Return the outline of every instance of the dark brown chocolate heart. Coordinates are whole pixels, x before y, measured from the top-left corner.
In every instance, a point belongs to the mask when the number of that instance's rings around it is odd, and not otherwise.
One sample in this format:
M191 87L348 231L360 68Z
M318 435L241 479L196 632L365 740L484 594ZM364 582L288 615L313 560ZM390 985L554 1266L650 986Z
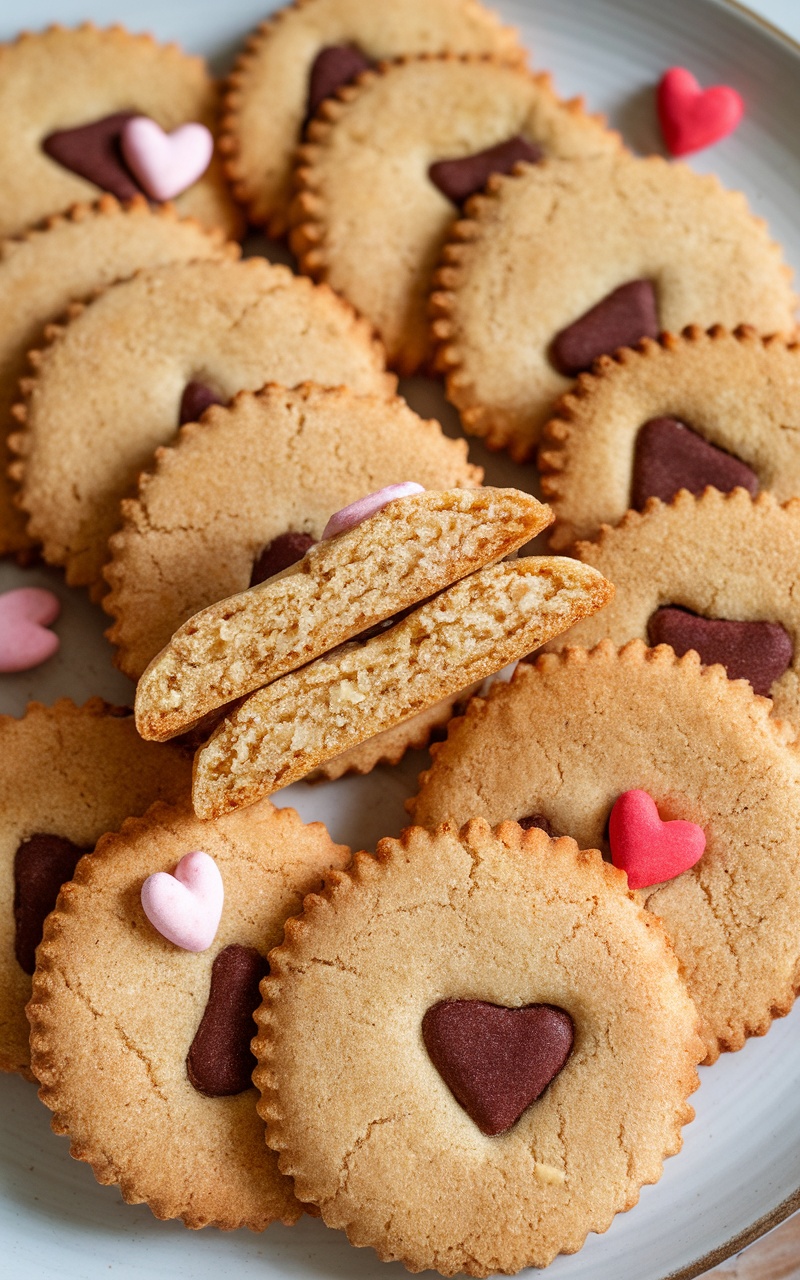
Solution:
M555 838L555 832L547 818L543 815L539 813L534 813L518 819L517 818L518 825L525 831L535 828L542 829L550 838Z
M187 383L182 395L179 410L179 425L198 421L206 409L211 405L221 405L225 403L213 390L201 382L191 380Z
M518 162L539 163L544 154L541 148L518 135L470 156L436 162L429 167L429 177L436 187L455 204L461 204L470 196L483 189L490 176L495 173L508 174Z
M309 549L315 545L316 540L307 533L290 531L278 536L264 548L254 562L249 586L257 585L301 560Z
M324 99L333 95L338 88L352 80L358 75L373 65L357 46L352 44L325 46L314 59L309 76L309 82L307 102L307 120L313 116Z
M669 416L648 420L639 430L635 446L632 479L631 505L641 511L649 497L656 497L666 502L670 500L683 487L698 496L709 484L726 493L738 486L745 488L754 498L759 491L759 480L755 473L741 460L711 444L685 423Z
M574 1035L572 1020L564 1010L540 1003L511 1009L479 1000L444 1000L428 1009L421 1024L424 1043L434 1065L461 1106L484 1133L492 1136L509 1129L561 1071L571 1053Z
M209 997L204 1013L186 1059L188 1078L197 1091L211 1097L226 1096L240 1093L252 1086L251 1076L256 1062L249 1046L257 1028L253 1016L261 1002L259 984L269 971L268 963L255 948L234 944L226 947L216 957L212 967Z
M648 640L651 646L663 643L670 645L678 656L695 649L704 665L723 664L730 679L744 678L749 681L755 693L768 697L773 683L781 677L791 664L793 653L792 639L781 624L762 621L739 621L703 618L681 607L665 606L654 611L648 622Z
M82 126L50 133L42 142L42 148L49 157L68 169L122 200L128 200L143 191L123 162L120 142L123 126L139 113L130 111L116 113Z
M18 845L14 861L14 888L15 956L22 970L28 974L33 974L35 967L35 953L42 936L45 919L55 906L61 885L71 880L78 861L89 849L79 847L66 838L53 834L35 833Z
M620 347L633 346L645 337L657 338L660 330L655 289L651 281L643 279L629 282L617 288L556 336L551 347L552 362L561 373L571 377L590 369L594 360L602 355L611 355Z

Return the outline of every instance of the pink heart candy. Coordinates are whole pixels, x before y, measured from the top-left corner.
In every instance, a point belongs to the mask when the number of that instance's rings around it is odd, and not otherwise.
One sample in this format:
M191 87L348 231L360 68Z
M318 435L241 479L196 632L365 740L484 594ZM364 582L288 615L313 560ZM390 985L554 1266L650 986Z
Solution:
M60 602L52 592L43 588L26 587L11 590L0 595L0 672L8 673L24 671L40 665L56 653L60 644L59 636L47 629L60 614Z
M688 154L712 145L734 131L743 116L744 106L741 96L732 87L721 85L702 90L696 78L685 68L675 67L665 72L658 87L657 102L658 112L665 143L671 154L677 156Z
M655 801L644 790L631 790L621 795L613 806L609 821L609 839L614 866L626 872L630 889L638 889L672 880L696 864L703 854L706 843L705 832L698 824L683 820L661 821Z
M126 164L145 192L155 200L164 201L174 198L198 180L209 166L214 147L213 136L203 124L188 123L177 128L171 133L165 133L157 123L148 117L134 117L125 123L121 136L121 147Z
M222 878L214 859L202 851L187 853L180 861L173 874L158 871L146 879L141 890L141 903L148 920L159 933L180 948L193 952L205 951L212 943L218 928L223 906L224 894Z
M329 519L322 534L322 540L332 538L358 525L381 510L391 502L424 491L424 487L414 482L402 482L385 487L364 497L336 512Z

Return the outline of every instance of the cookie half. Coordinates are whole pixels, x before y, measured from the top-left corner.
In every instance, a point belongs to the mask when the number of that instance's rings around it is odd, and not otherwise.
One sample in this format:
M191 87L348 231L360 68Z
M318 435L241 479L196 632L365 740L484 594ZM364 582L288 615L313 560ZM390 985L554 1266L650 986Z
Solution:
M763 334L794 331L794 301L789 272L763 221L754 217L741 193L724 190L717 179L656 157L642 159L619 153L570 161L550 159L516 176L492 178L487 194L475 199L445 248L432 299L437 367L447 374L448 396L459 409L466 432L484 437L490 448L507 448L516 460L531 458L554 401L595 358L666 330L678 332L688 324L736 326L747 322Z
M29 1026L24 1011L30 995L35 952L47 914L54 908L61 883L70 879L78 859L105 833L118 827L127 817L142 813L156 800L176 800L190 793L191 760L188 754L173 746L166 748L144 742L136 732L132 713L94 698L79 708L66 698L49 707L32 702L23 718L0 717L0 786L2 817L0 832L0 1070L17 1071L30 1078Z
M597 362L555 406L555 415L545 426L538 458L543 491L553 504L557 521L550 540L554 549L565 549L577 538L594 537L601 524L616 524L630 507L642 508L650 496L669 502L680 487L698 494L709 484L724 492L743 485L754 495L762 488L771 490L780 501L800 495L800 346L777 336L763 339L748 325L731 332L717 325L708 331L690 325L681 335L667 334Z
M746 681L729 681L720 665L702 669L694 651L679 659L666 645L649 650L638 640L618 650L607 640L589 652L575 647L519 667L510 685L494 686L486 699L472 699L464 718L451 722L446 743L433 746L434 761L410 807L414 820L426 826L472 814L492 822L536 816L547 821L555 834L571 830L580 844L608 850L606 823L619 795L638 788L655 799L661 819L693 821L705 832L706 850L694 867L668 882L639 891L639 901L663 920L703 1023L709 1063L723 1050L739 1050L749 1035L761 1035L793 1005L800 964L797 918L800 911L800 768L790 733L770 716L770 702L754 695Z
M148 35L132 35L119 26L101 30L88 23L72 30L57 25L39 33L24 32L16 41L0 46L0 172L4 173L0 212L0 236L16 235L30 225L77 202L95 200L104 190L126 200L142 189L121 161L116 146L125 116L147 116L168 133L191 121L216 130L217 91L202 58L185 54L176 44L159 45ZM235 237L243 230L242 220L228 192L219 158L212 158L204 174L176 198L179 211ZM77 169L53 158L53 137L92 126L91 133L66 139L68 153L80 153Z
M399 59L368 72L324 103L308 130L308 141L297 151L296 178L298 193L291 209L291 244L303 271L329 283L372 322L386 345L390 364L407 374L429 361L431 352L426 306L434 268L459 206L471 189L480 189L495 167L507 172L520 158L531 162L544 155L569 159L620 150L619 137L586 113L580 100L563 102L554 94L550 78L492 58L440 56Z
M548 1264L560 1252L576 1252L590 1231L604 1232L616 1213L633 1207L643 1184L659 1180L664 1158L681 1149L681 1127L694 1117L687 1100L698 1084L696 1065L703 1052L695 1013L660 923L639 908L622 875L568 838L555 840L506 822L495 831L478 819L460 830L448 823L432 833L413 827L399 840L380 840L375 856L358 853L350 870L329 877L324 892L306 899L303 916L288 922L283 944L272 953L255 1046L267 1139L302 1198L317 1204L327 1225L345 1230L353 1245L374 1247L383 1261L400 1260L410 1269L481 1276ZM563 1019L573 1027L567 1061L554 1043ZM487 1136L486 1119L507 1125L497 1136ZM538 1059L539 1079L527 1074Z
M306 121L313 114L320 95L327 97L367 65L404 54L453 52L495 54L511 62L525 59L513 30L501 25L495 13L472 0L393 0L392 5L376 5L370 0L296 0L261 24L246 42L227 83L219 147L237 199L247 206L251 221L266 224L269 235L278 236L286 232L291 194L291 161Z
M36 376L24 382L25 403L14 408L22 428L9 442L19 459L10 470L20 485L20 504L29 514L28 533L42 542L46 561L65 566L70 585L90 585L100 595L108 538L119 525L119 505L158 446L171 440L177 431L188 388L200 388L218 401L227 401L241 389L257 389L270 379L290 386L309 378L330 386L346 382L356 391L390 395L395 383L384 371L383 354L367 327L332 292L295 277L287 268L254 257L243 262L200 262L155 268L110 288L88 306L73 306L67 326L48 329L49 346L30 355Z
M572 624L578 618L603 606L614 590L598 573L568 559L525 557L473 573L413 611L381 636L344 646L252 694L216 730L195 758L193 800L198 816L212 817L247 804L304 776L323 761L395 725L496 672Z
M99 1183L117 1183L127 1203L146 1202L158 1218L181 1218L187 1226L263 1229L274 1221L295 1222L302 1212L289 1179L278 1173L277 1160L266 1148L251 1081L250 1016L259 1003L258 978L268 970L267 953L282 937L284 921L330 868L345 865L349 850L332 842L322 823L303 824L293 810L278 810L268 803L215 824L199 824L188 805L157 805L101 842L95 855L83 859L48 921L29 1007L33 1064L43 1102L53 1111L52 1129L71 1138L71 1155L90 1164ZM141 909L142 883L157 871L171 873L185 854L200 848L214 860L224 886L223 912L212 945L202 952L186 951L159 934Z

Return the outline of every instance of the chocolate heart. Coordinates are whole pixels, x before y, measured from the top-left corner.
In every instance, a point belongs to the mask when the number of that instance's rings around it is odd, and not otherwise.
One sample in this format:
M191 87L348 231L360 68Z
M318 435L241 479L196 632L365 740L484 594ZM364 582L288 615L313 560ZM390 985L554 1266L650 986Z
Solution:
M730 679L744 678L749 681L755 693L768 697L773 683L783 675L793 660L793 643L783 625L764 621L739 621L704 618L680 607L664 606L654 611L648 622L648 640L651 647L661 643L670 645L678 656L695 649L704 665L723 664Z
M555 838L555 832L547 818L543 815L539 813L534 813L518 819L517 820L518 825L525 831L535 828L542 829L550 838Z
M516 134L506 141L465 157L435 162L428 171L431 180L443 194L455 204L461 204L470 196L483 188L493 173L509 174L518 162L538 163L544 156L542 149Z
M226 947L216 957L212 967L209 997L202 1018L186 1059L187 1072L190 1081L197 1091L211 1097L226 1096L240 1093L252 1086L251 1076L256 1062L249 1046L256 1029L253 1016L261 1002L260 981L269 971L268 963L255 948L234 944Z
M309 76L306 120L313 116L324 99L333 95L339 87L349 82L362 72L369 69L373 64L355 44L344 44L324 47L319 53L313 62Z
M35 953L42 936L45 919L54 908L61 886L72 878L77 863L88 849L79 847L64 837L46 833L35 833L18 845L14 861L14 895L13 908L15 927L15 954L17 961L24 972L33 975L35 968Z
M254 561L249 586L257 585L301 560L309 549L315 545L316 540L307 533L289 531L279 535L268 544Z
M534 1004L517 1008L507 1008L479 1000L448 999L428 1008L422 1023L423 1040L431 1060L456 1099L484 1134L495 1135L509 1129L561 1071L571 1053L574 1035L572 1019L564 1010L549 1005Z
M66 168L91 182L121 200L128 200L143 191L125 166L120 147L120 143L123 127L127 121L136 117L137 112L118 112L85 125L52 133L42 140L42 148L48 156Z
M551 347L552 362L561 373L571 377L590 369L594 360L601 355L611 355L620 347L633 346L645 337L657 338L660 331L655 290L651 281L643 279L632 281L618 287L556 336Z
M186 385L182 395L179 411L179 425L198 421L205 410L211 405L221 405L225 403L218 395L202 382L190 380Z
M660 417L648 421L640 428L635 445L632 478L631 505L641 511L649 497L656 497L668 503L682 487L699 496L709 484L725 493L739 486L745 488L754 498L759 491L759 480L755 473L741 460L711 444L686 424L677 419Z

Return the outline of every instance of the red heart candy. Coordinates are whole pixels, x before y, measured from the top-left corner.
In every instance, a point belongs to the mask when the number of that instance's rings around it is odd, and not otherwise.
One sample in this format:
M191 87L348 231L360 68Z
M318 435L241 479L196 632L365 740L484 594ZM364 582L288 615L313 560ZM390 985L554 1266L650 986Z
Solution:
M706 843L705 833L699 825L685 820L661 821L655 801L644 790L631 790L621 795L613 806L609 821L609 839L614 867L626 871L630 889L640 889L675 878L696 864L703 854Z
M676 156L689 154L714 144L735 130L743 116L744 104L738 92L729 86L719 85L702 90L696 78L685 68L674 67L665 72L658 86L657 107L664 140L669 152Z

